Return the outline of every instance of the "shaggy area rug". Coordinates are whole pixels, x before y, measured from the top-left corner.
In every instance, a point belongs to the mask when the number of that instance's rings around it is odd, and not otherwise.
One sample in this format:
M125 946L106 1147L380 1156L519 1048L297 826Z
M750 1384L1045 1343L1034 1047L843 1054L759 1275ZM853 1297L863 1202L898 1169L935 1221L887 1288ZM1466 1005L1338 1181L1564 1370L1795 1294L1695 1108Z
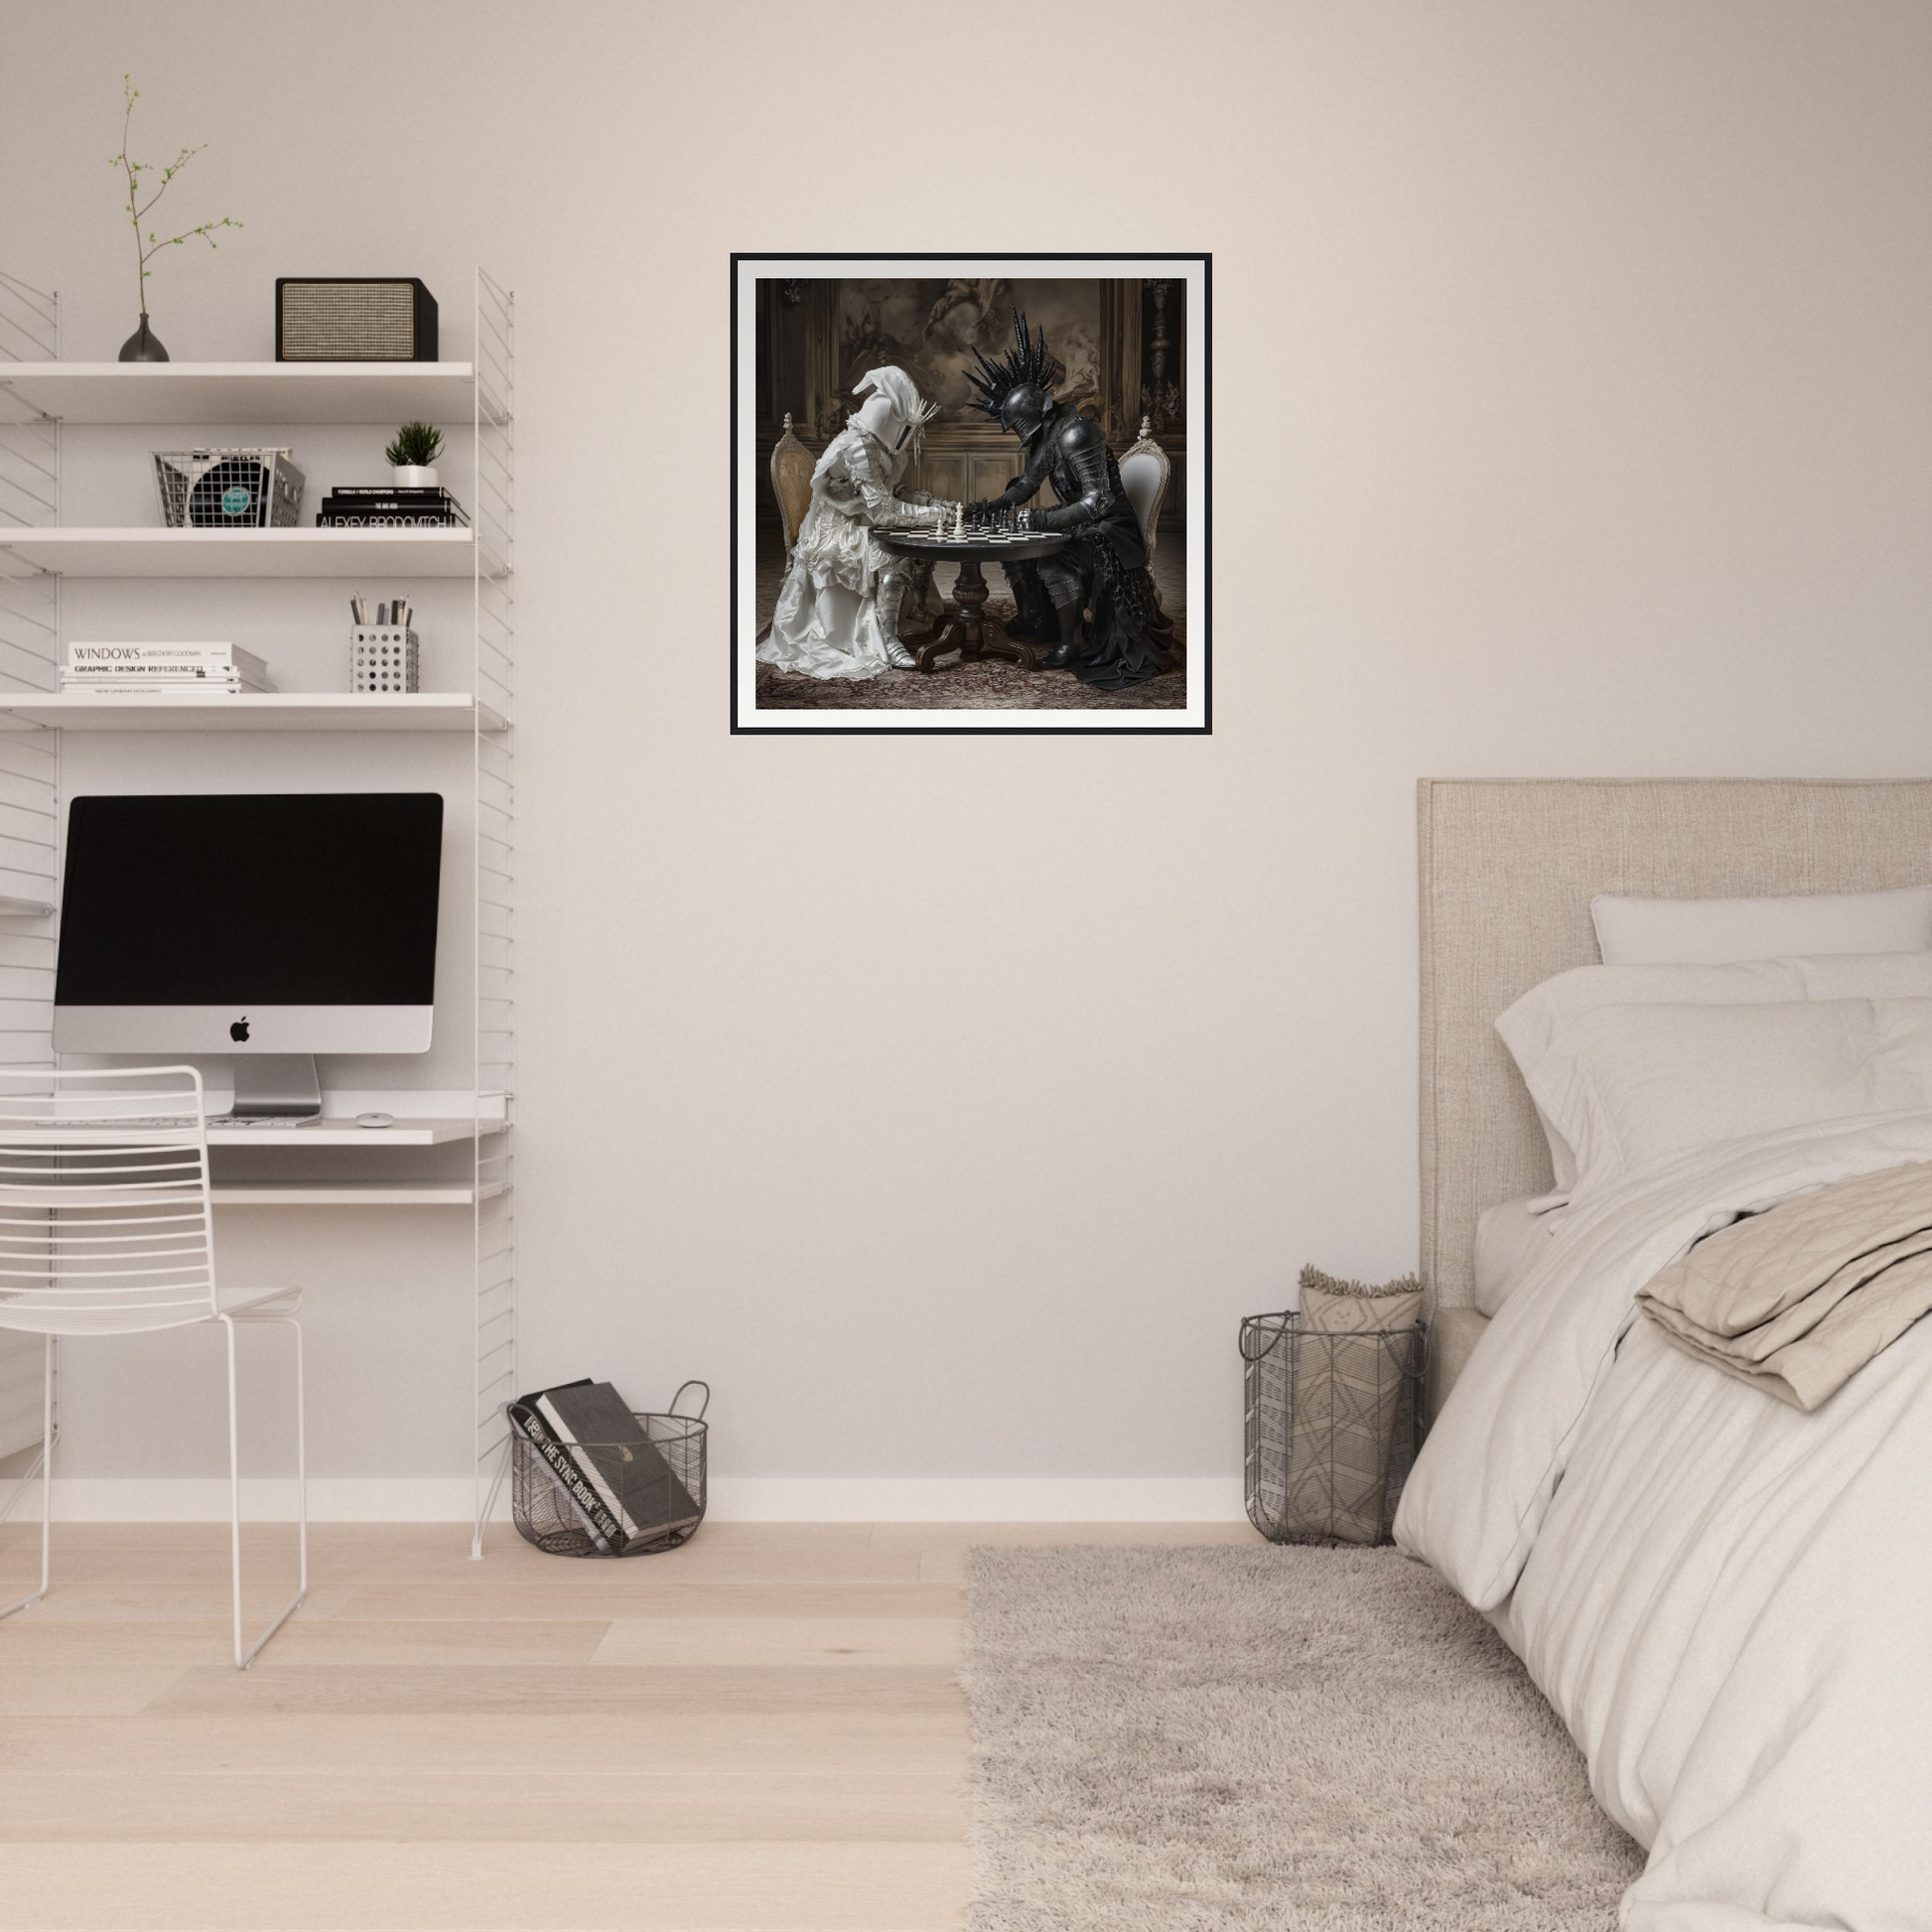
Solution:
M1385 1549L1070 1548L974 1550L969 1560L966 1687L975 1728L974 1932L1612 1932L1619 1894L1640 1872L1644 1856L1594 1805L1579 1753L1506 1645L1427 1569Z

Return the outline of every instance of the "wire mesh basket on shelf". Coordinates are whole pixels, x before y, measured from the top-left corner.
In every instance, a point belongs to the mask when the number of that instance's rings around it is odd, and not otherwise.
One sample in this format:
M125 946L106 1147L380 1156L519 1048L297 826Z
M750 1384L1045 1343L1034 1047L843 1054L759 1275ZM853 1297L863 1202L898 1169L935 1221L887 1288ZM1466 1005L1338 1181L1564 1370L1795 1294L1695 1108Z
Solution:
M152 453L164 526L171 528L263 528L297 526L306 480L286 448L207 448L190 451L157 451Z
M632 1412L651 1453L638 1444L568 1444L574 1478L588 1476L597 1489L580 1504L566 1480L511 1418L511 1498L513 1522L525 1540L550 1554L569 1557L633 1556L669 1551L690 1540L706 1511L708 1384L693 1379L680 1387L666 1412ZM678 1415L677 1405L694 1386L704 1393L696 1416ZM615 1538L607 1533L614 1519L619 1529Z
M1389 1542L1401 1490L1422 1442L1425 1324L1402 1329L1328 1333L1304 1330L1297 1311L1244 1317L1240 1332L1245 1398L1244 1481L1247 1513L1256 1528L1273 1542L1320 1544Z

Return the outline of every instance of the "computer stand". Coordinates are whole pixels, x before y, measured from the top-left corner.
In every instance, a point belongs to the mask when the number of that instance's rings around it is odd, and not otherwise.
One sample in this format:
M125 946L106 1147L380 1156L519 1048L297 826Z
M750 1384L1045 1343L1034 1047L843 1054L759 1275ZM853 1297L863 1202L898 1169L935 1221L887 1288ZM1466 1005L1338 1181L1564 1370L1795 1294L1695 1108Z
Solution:
M236 1120L281 1120L318 1118L322 1111L321 1089L315 1056L307 1054L234 1055L234 1095L230 1117Z

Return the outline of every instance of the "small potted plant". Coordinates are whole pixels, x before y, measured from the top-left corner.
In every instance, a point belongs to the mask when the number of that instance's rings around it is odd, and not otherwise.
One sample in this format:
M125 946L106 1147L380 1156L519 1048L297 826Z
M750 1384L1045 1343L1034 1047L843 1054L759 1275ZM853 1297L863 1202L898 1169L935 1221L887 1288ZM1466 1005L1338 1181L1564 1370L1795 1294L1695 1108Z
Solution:
M441 431L425 422L415 421L402 425L384 452L384 460L391 465L394 484L399 487L435 487L439 481L435 463L443 444Z

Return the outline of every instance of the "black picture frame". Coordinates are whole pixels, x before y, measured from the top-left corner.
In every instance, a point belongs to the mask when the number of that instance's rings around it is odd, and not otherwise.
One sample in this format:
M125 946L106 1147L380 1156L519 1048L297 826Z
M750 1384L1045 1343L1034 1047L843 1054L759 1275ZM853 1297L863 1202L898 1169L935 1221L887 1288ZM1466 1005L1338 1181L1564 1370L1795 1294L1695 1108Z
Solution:
M736 251L729 256L731 364L730 560L731 585L728 671L731 734L735 736L915 735L920 734L1031 736L1137 735L1211 736L1213 725L1212 654L1212 262L1211 252L954 251L917 253ZM1096 714L1096 722L1024 726L999 722L1004 713L988 710L985 723L775 724L743 717L739 700L741 637L740 543L756 543L755 530L740 530L741 442L740 270L747 264L815 262L903 264L909 267L976 262L1180 262L1199 272L1202 285L1200 324L1201 377L1197 401L1190 398L1187 430L1189 471L1198 465L1198 539L1191 518L1186 532L1190 557L1198 540L1201 576L1198 609L1189 601L1186 642L1189 676L1201 679L1201 708L1198 723L1140 722L1155 714L1128 711Z

